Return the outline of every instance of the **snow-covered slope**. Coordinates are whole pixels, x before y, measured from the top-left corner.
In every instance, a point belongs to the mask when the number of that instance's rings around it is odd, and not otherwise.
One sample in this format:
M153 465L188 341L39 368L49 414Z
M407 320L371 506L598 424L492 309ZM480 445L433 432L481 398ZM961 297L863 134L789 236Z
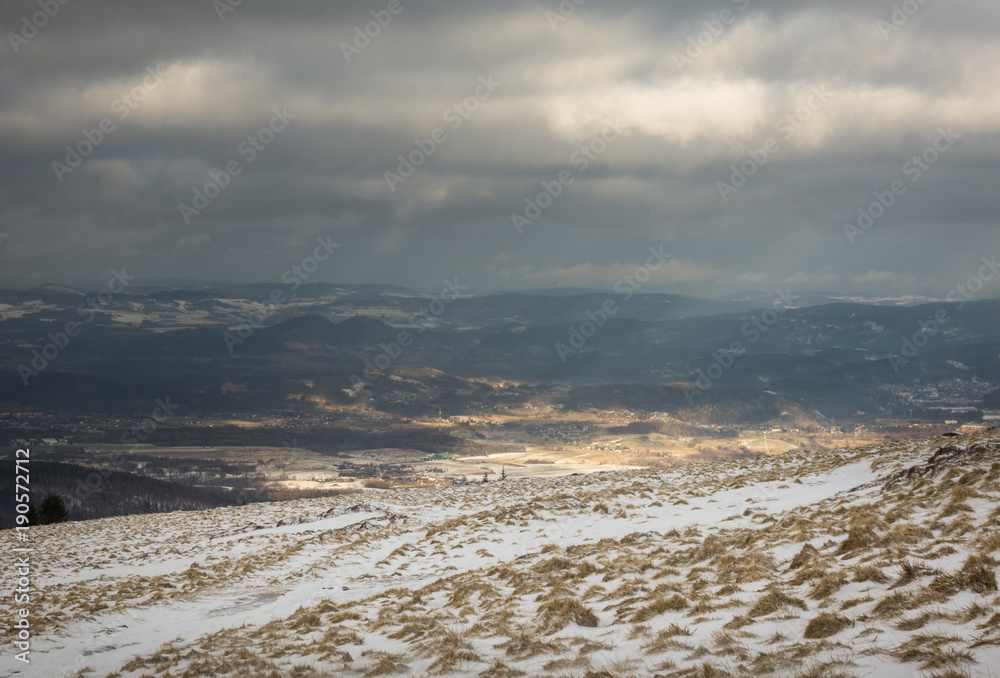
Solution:
M384 493L350 497L105 520L32 529L38 598L32 602L37 636L29 669L4 655L0 674L50 676L378 676L382 675L531 676L986 676L1000 668L1000 604L996 576L1000 534L1000 430L959 438L681 467L666 471L632 471L540 480L509 480L465 488ZM12 602L7 590L2 601L6 619Z

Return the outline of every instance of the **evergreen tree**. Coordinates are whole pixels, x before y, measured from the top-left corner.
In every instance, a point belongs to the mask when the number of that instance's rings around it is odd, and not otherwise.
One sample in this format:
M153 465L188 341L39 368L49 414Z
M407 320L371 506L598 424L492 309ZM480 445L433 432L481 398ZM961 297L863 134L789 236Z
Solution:
M27 514L28 525L33 526L38 525L38 514L35 506L33 501L30 501L28 510L26 516Z
M59 523L64 522L68 520L68 513L62 498L56 492L50 492L43 499L38 515L38 520L40 525Z

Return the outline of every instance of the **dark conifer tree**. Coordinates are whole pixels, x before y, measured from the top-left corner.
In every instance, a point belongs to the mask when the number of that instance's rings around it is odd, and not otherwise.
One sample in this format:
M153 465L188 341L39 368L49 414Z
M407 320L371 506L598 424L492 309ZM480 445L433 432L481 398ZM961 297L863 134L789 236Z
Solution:
M38 514L39 524L44 525L64 522L68 520L68 512L62 499L56 492L50 492L44 497Z

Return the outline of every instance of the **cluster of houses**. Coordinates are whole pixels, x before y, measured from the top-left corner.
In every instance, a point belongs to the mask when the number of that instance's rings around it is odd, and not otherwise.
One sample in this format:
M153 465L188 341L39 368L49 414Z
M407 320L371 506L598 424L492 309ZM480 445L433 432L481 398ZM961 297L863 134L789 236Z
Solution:
M28 448L32 446L38 446L45 445L49 446L60 445L72 445L72 439L67 437L63 438L41 437L43 438L19 438L11 441L11 445L21 449Z

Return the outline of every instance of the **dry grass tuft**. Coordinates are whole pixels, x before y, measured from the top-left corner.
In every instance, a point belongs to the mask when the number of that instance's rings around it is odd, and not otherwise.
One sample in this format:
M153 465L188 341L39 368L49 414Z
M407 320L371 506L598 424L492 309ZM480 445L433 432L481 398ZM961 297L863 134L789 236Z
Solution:
M821 557L819 551L810 544L806 543L799 552L793 559L790 564L788 570L793 571L809 564Z
M747 615L754 618L765 616L786 608L793 607L803 610L807 610L807 606L804 601L787 595L780 590L777 586L772 585L758 600L750 610Z
M547 574L567 572L575 569L574 563L567 558L559 557L554 557L538 563L531 569L540 574Z
M546 641L541 638L542 632L538 629L525 626L520 626L507 633L510 639L496 647L505 651L506 655L517 660L521 660L542 655L559 655L566 649L559 641Z
M884 619L889 619L899 616L909 609L913 599L912 594L896 591L883 597L874 607L872 612L877 618Z
M952 669L965 664L974 663L974 657L968 652L948 647L959 642L959 638L939 635L919 634L902 643L891 655L902 662L921 662L921 670Z
M910 523L902 523L893 526L885 535L878 545L885 548L914 545L933 538L934 536L933 532L924 526Z
M848 537L841 544L835 555L842 556L847 555L859 550L868 548L875 544L878 540L878 535L870 526L862 525L854 525L850 530Z
M896 624L894 628L901 631L914 631L923 628L926 624L935 619L941 618L942 615L926 612L914 618L903 620Z
M922 577L930 575L936 572L917 563L907 560L900 563L900 576L893 584L890 588L892 589L905 586Z
M402 673L409 671L409 667L404 662L406 656L399 654L395 654L377 651L363 653L363 656L371 656L374 662L364 669L363 678L371 678Z
M855 674L847 670L853 666L849 660L833 660L835 661L815 662L810 664L796 671L791 678L855 678Z
M830 613L823 613L812 619L808 624L804 633L804 638L809 639L824 639L832 636L854 625L852 620Z
M973 675L970 669L966 668L962 669L953 667L945 669L944 671L939 671L929 674L929 678L973 678Z
M816 600L823 600L834 594L848 582L848 577L844 572L838 570L824 575L813 587L809 594L810 598Z
M479 655L474 651L472 646L461 633L451 630L447 630L437 636L424 647L429 656L436 656L435 661L428 667L431 673L445 673L454 672L459 666L481 661Z
M727 543L716 535L710 535L690 554L688 562L690 564L698 563L703 561L712 559L725 553L727 549Z
M959 585L976 593L983 594L997 591L998 587L995 573L996 561L988 555L974 554L969 556L955 578Z
M570 623L574 623L580 626L594 628L599 627L599 619L592 609L577 598L568 596L558 596L550 599L541 605L538 610L541 626L549 633L554 633L560 631Z
M859 565L855 567L853 581L860 583L863 582L871 582L879 584L883 584L889 581L882 569L874 565Z
M686 609L689 605L688 600L677 594L667 597L659 596L637 612L633 617L632 621L636 623L642 623L662 614L669 611L678 611Z
M692 676L692 678L731 678L733 674L728 672L723 669L706 662L696 669L694 673L690 673L684 674Z
M489 668L479 673L477 678L518 678L527 674L508 665L497 657Z
M984 555L987 555L1000 550L1000 532L996 531L992 531L982 535L978 540L977 545L979 552Z
M934 578L929 586L930 590L939 594L949 597L955 594L962 589L962 585L955 576L947 574L939 574Z

